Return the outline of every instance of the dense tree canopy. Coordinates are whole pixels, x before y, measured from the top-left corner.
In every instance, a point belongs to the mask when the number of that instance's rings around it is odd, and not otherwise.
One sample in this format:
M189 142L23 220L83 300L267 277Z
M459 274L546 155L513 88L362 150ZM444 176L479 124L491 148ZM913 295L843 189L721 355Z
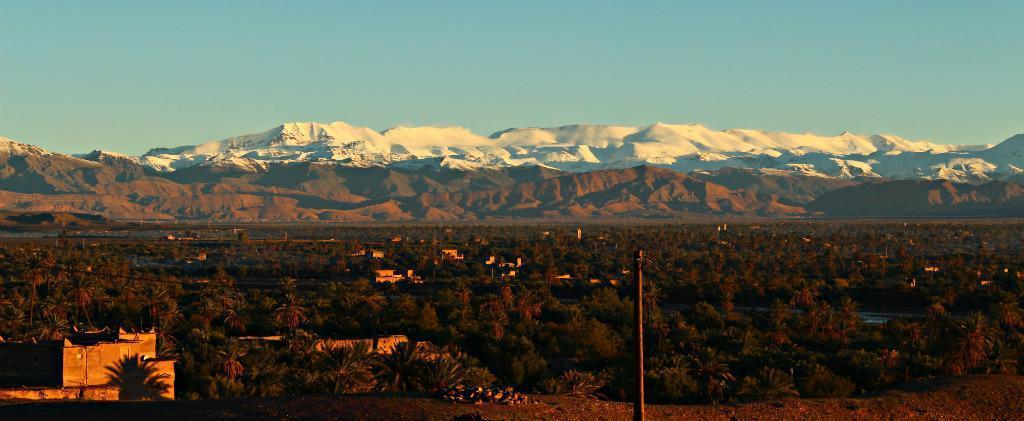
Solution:
M916 379L981 372L1016 373L1024 351L1020 277L1024 274L1024 225L925 223L921 224L788 223L592 225L582 227L583 239L576 239L576 225L333 227L314 229L249 227L246 236L228 235L216 229L174 232L188 241L154 240L151 232L139 231L124 238L64 238L58 241L11 240L0 247L0 333L6 340L57 339L70 330L96 327L157 328L162 354L178 358L176 390L181 398L278 395L313 392L340 393L373 390L436 390L457 383L510 385L541 392L602 395L615 399L628 399L631 382L632 250L642 248L646 251L647 367L653 402L709 402L789 396L842 396L878 390ZM398 333L432 344L431 352L410 343L378 356L360 347L320 349L319 338L364 338ZM373 269L413 270L424 282L378 285L373 282ZM441 248L456 248L466 260L442 260ZM510 270L499 266L523 259L515 277L500 276ZM283 335L282 341L252 341L242 336ZM365 250L382 250L384 258L366 258Z

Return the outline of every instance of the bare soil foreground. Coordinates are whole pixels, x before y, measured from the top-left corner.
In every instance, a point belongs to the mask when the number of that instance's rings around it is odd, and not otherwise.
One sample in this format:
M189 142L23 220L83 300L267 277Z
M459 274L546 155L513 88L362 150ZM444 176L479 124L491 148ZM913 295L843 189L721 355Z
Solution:
M631 404L565 397L535 396L536 403L516 406L455 404L424 396L361 395L357 396L313 396L278 398L159 402L83 402L79 401L10 403L0 406L0 419L102 419L106 420L129 419L147 420L168 419L186 420L199 419L328 419L362 420L450 420L459 415L478 413L487 419L504 420L546 419L561 420L623 420L631 418ZM970 376L952 381L917 385L867 398L845 399L797 399L729 405L647 405L648 419L770 419L774 420L789 419L994 419L1002 420L1024 419L1024 376Z

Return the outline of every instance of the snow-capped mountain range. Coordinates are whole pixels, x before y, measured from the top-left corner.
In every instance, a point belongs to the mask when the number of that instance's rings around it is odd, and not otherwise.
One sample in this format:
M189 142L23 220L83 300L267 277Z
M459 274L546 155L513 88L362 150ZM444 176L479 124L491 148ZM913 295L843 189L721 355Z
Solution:
M47 213L73 212L129 220L316 221L479 220L517 218L686 218L697 214L780 217L1018 217L1024 213L1024 135L1017 135L994 146L949 146L885 136L788 134L748 130L713 131L698 125L652 125L645 128L583 125L550 128L509 129L484 138L461 128L396 128L381 132L342 124L292 123L264 132L199 145L153 150L139 157L101 151L75 156L55 153L0 137L0 211Z
M512 128L484 137L461 127L397 127L381 131L340 122L328 123L287 123L266 131L190 146L154 149L136 158L108 152L97 152L79 157L94 161L100 156L127 159L163 173L196 166L222 167L251 172L267 170L267 166L299 162L317 162L354 167L394 167L405 168L436 167L466 170L534 165L576 172L654 165L682 172L714 170L731 167L791 172L814 176L842 178L877 177L896 179L944 179L963 182L982 182L1017 175L1024 167L1024 135L1017 135L997 145L950 145L908 140L895 135L860 135L847 132L834 136L741 129L714 130L698 124L655 124L644 127L581 124L550 128Z

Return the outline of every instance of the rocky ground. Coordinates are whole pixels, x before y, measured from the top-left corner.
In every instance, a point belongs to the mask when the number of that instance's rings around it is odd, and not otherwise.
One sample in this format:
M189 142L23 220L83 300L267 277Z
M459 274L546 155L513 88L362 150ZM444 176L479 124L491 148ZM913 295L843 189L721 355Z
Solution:
M486 419L505 420L543 419L566 420L629 420L632 413L630 404L568 397L532 396L530 404L516 405L452 403L426 395L374 395L351 396L310 396L282 398L160 402L37 402L9 403L0 407L0 419L98 419L113 420L126 419L145 420L170 419L184 420L201 419L335 419L360 420L450 420L457 416L478 413ZM1001 419L1024 419L1024 376L971 376L955 380L913 385L871 397L844 399L788 399L776 401L723 405L647 405L648 419L774 419Z

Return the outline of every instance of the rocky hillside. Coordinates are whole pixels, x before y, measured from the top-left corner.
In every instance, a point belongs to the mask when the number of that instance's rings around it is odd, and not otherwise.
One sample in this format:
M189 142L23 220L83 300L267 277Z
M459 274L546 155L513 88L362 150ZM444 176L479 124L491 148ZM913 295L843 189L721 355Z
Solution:
M835 217L1024 217L1024 187L1013 182L995 181L980 185L957 183L946 181L922 181L901 180L882 183L870 183L840 189L825 193L809 204L808 210Z

